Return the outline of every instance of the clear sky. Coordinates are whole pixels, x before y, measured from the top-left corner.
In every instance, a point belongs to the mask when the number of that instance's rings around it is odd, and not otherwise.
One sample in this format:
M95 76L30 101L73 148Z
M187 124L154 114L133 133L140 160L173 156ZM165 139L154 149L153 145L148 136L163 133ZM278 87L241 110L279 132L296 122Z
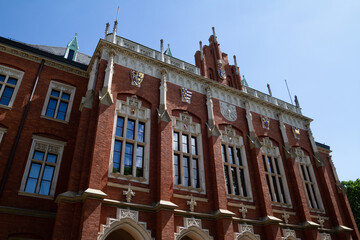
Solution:
M77 32L81 52L92 55L99 39L103 37L106 22L110 22L112 29L118 7L120 5L118 35L152 48L159 50L160 38L164 39L165 44L169 43L174 57L194 64L194 52L199 49L199 40L206 44L214 26L223 52L227 53L232 64L232 56L236 55L241 74L245 76L251 87L267 93L266 83L270 83L274 97L290 102L284 79L286 79L292 95L297 95L304 115L314 119L311 125L315 140L331 146L333 159L339 175L340 180L354 180L360 177L360 131L357 125L360 118L359 96L360 88L360 0L354 0L226 0L222 1L208 0L189 0L175 1L145 0L122 1L75 0L50 1L40 0L27 1L13 0L2 0L0 6L0 36L14 39L25 43L65 47Z

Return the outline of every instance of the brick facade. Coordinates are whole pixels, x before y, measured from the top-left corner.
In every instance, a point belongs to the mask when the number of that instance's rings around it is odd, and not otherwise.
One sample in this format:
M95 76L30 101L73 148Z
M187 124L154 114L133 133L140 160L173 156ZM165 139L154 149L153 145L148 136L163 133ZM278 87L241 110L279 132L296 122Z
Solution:
M10 40L0 39L0 65L24 72L12 109L0 106L0 129L6 129L0 144L0 174L3 187L0 194L0 239L204 239L360 239L346 195L338 180L328 147L314 143L310 127L311 119L301 114L301 109L243 85L238 67L229 64L228 55L221 52L215 32L206 46L196 53L194 66L117 36L114 42L112 33L100 40L89 65L81 65ZM54 195L21 191L24 180L29 181L27 162L31 160L33 136L41 137L66 143L63 150L58 174L52 177L57 179ZM143 175L125 174L125 157L120 158L120 169L114 170L117 116L132 120L138 130L138 122L145 122L144 153L132 152L133 165L140 161ZM52 119L41 114L51 80L76 88L68 122ZM175 131L183 132L182 137L191 135L188 151L183 149L187 140L182 139L178 165L180 184L175 183L174 136ZM145 74L139 86L131 82L132 70ZM311 181L306 185L300 164L306 164ZM182 87L190 91L191 103L182 100ZM124 136L120 141L128 147L139 143ZM229 159L238 159L236 164L224 159L226 146ZM224 160L229 162L231 171L224 171ZM311 209L309 195L317 205ZM188 172L190 180L189 187L185 181ZM308 162L302 162L299 151ZM273 165L265 165L272 157ZM26 107L33 93L27 113ZM140 116L149 111L149 117ZM195 178L200 182L194 187ZM12 151L15 155L10 162ZM41 60L46 60L42 68ZM267 118L268 126L263 123ZM242 193L236 192L241 187Z

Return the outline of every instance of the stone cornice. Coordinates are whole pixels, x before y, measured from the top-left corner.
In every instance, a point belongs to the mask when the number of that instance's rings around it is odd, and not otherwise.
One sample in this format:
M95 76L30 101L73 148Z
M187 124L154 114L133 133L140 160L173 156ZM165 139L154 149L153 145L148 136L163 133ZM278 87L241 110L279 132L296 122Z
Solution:
M282 112L288 115L307 122L311 122L311 119L300 114L272 103L273 102L266 101L260 98L249 94L242 91L219 83L202 76L185 70L165 62L163 62L157 59L137 52L127 48L102 39L101 38L95 51L100 51L105 48L113 50L118 53L131 57L138 59L144 62L149 63L160 69L165 68L172 72L191 79L193 81L195 81L200 85L204 87L209 86L216 90L220 91L225 92L227 96L232 95L230 98L236 97L241 99L243 101L247 100L270 108L276 112ZM200 89L199 93L205 94L205 89ZM217 96L212 96L220 101L222 99ZM234 104L238 106L241 104ZM284 102L279 100L277 101Z
M52 59L48 57L37 55L39 54L29 52L25 50L19 49L0 43L0 51L3 52L22 58L35 62L40 63L42 59L45 59L45 65L51 67L73 74L83 77L88 78L89 75L87 71L78 68L74 66L69 65L65 63L60 62L54 59Z

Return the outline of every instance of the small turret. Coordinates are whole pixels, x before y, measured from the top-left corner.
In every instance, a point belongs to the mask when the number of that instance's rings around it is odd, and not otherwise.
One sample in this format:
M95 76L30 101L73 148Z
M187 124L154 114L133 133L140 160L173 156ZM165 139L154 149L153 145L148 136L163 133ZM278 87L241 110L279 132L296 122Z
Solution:
M76 59L78 50L79 50L77 38L77 33L75 33L75 37L67 44L66 50L64 56L64 58L75 61Z

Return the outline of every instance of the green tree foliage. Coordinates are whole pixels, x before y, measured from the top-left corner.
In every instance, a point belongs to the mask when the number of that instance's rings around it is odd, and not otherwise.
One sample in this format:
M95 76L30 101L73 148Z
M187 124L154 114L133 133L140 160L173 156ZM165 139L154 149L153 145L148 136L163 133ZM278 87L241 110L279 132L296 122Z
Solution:
M345 181L341 182L346 189L348 199L354 216L358 229L360 229L360 178L355 181Z

